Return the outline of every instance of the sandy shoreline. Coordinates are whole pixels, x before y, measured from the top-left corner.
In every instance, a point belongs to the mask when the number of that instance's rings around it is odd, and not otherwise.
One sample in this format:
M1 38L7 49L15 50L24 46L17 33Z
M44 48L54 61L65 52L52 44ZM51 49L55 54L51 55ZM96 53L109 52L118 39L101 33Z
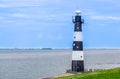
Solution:
M58 77L61 77L74 75L75 74L69 73L64 73L62 74L54 77L42 78L45 79L54 79Z

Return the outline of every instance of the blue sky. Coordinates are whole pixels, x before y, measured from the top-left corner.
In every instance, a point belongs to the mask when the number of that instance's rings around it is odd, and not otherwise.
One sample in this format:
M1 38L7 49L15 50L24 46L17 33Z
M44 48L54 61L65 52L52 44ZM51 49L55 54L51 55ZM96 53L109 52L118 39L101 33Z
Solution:
M82 13L82 18L86 21L83 25L83 34L84 48L119 48L120 46L120 4L119 6L120 1L118 0L0 0L0 48L40 48L44 47L61 48L71 48L72 46L73 36L73 32L74 26L71 19L75 14L75 10L79 8L80 9Z

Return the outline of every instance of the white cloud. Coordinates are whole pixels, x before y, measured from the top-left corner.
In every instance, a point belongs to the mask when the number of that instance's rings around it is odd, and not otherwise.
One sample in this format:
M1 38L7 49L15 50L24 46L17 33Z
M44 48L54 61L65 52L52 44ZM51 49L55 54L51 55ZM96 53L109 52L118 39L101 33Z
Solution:
M91 16L91 19L98 20L120 20L120 16Z
M0 20L3 20L5 18L1 16L0 15Z
M61 35L53 35L52 33L50 34L40 34L39 33L38 38L42 40L44 39L53 40L62 40L63 38L63 36Z
M11 14L12 17L23 18L29 18L29 15L20 13L14 13L16 14Z
M107 3L105 2L110 3L115 3L119 4L118 1L120 0L113 1L115 0L92 0L95 1L102 2Z
M9 0L1 0L0 7L3 8L17 7L21 7L30 6L39 6L45 2L47 0L13 0L15 1Z
M13 14L4 14L4 16L0 16L0 23L9 24L7 23L17 24L21 24L22 22L22 24L26 22L26 21L21 22L17 20L20 19L25 19L30 18L29 15L20 13L15 13ZM16 18L18 19L13 19Z
M0 8L4 8L8 6L4 4L0 4Z

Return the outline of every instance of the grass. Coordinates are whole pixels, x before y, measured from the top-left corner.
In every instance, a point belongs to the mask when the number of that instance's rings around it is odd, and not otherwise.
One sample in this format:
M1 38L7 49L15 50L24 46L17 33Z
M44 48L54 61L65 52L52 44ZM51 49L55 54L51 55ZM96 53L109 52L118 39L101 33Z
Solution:
M71 75L73 76L59 77L55 79L120 79L120 68L113 68L115 69L103 70L93 72L89 72L81 74Z

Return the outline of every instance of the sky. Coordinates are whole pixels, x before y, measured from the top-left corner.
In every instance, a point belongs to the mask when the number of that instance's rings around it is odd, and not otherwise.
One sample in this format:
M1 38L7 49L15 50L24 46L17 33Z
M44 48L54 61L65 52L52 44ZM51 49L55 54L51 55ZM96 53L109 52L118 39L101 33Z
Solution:
M46 47L57 48L72 48L73 37L74 31L74 25L72 22L72 16L75 16L75 12L78 8L81 11L82 19L84 19L84 23L82 28L83 30L83 44L84 48L120 48L120 4L119 6L120 0L0 0L0 48L42 48Z

